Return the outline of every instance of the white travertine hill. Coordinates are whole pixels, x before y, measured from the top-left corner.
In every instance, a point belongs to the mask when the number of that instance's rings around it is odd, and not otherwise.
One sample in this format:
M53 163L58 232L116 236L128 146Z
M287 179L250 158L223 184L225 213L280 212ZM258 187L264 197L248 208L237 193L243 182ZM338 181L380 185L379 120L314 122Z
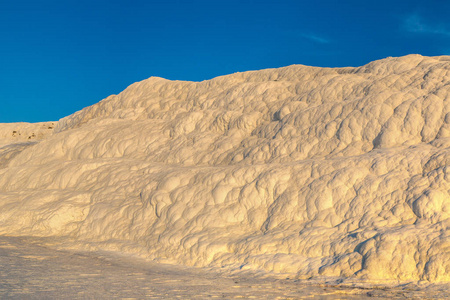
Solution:
M57 123L58 122L42 122L40 123L0 123L0 147L9 144L13 144L27 142L33 142L41 140L47 137L53 133L53 130Z
M300 278L342 277L375 281L384 280L450 282L450 57L411 56L383 59L358 68L319 68L296 65L283 68L233 74L201 82L186 82L152 78L132 85L118 95L114 95L59 121L52 134L36 143L17 143L0 146L0 234L68 237L80 246L130 252L161 261L188 265L217 267L232 270L264 270L276 273L289 273Z

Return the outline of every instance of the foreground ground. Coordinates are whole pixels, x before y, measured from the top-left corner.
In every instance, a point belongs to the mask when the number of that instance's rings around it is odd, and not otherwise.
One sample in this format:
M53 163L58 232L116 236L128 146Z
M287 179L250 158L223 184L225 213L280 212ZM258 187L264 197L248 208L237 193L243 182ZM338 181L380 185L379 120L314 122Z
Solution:
M122 298L135 299L203 299L210 298L231 299L235 298L256 299L358 299L375 298L398 299L404 298L441 299L448 297L447 286L419 286L410 284L389 288L379 287L320 284L315 285L291 279L279 279L250 276L225 276L206 270L158 264L116 254L103 252L76 252L57 250L44 246L48 241L31 238L0 236L0 299L100 299Z

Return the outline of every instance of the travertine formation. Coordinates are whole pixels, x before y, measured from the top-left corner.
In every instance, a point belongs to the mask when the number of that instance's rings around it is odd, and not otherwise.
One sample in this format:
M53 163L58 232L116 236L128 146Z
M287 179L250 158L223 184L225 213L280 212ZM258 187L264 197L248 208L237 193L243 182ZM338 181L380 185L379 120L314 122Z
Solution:
M17 132L25 125L0 124L0 235L64 236L91 247L131 252L160 261L189 265L218 267L233 270L264 270L276 273L289 273L300 278L341 277L371 280L425 280L433 282L450 281L450 81L450 57L410 56L380 60L358 68L319 68L296 65L283 68L233 74L201 82L185 82L151 78L132 85L120 94L111 96L58 122L50 135L44 134L33 142L13 140L13 130Z
M41 140L52 134L53 130L57 123L58 122L44 122L40 123L0 123L0 147L9 144L16 144L26 142L33 142Z

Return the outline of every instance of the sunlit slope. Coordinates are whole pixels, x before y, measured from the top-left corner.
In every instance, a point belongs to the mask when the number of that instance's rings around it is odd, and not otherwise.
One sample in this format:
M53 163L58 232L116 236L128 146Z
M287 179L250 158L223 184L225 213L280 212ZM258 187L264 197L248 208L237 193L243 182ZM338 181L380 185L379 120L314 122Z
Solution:
M0 123L0 147L9 144L28 143L32 143L43 139L52 134L57 122L42 122L40 123Z
M187 265L224 267L232 269L263 269L268 271L291 273L299 277L336 276L367 278L374 281L384 279L450 281L450 181L450 64L450 57L426 57L412 55L373 62L363 67L331 69L297 66L233 74L198 83L152 78L132 85L119 95L114 95L59 121L53 134L37 143L22 144L0 167L0 233L9 235L68 236L96 247L134 252L147 257Z

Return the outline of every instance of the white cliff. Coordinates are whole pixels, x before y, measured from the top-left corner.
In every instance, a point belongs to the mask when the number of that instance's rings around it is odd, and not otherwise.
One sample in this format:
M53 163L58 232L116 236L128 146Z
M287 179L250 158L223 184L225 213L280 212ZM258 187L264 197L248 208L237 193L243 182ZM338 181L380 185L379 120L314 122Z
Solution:
M358 68L319 68L296 65L283 68L233 74L201 82L186 82L152 78L134 84L118 95L114 95L56 122L56 128L33 143L12 140L12 124L0 124L0 133L5 133L0 148L0 234L68 237L80 245L135 253L154 260L187 265L216 267L234 270L264 270L276 273L289 273L299 278L340 277L377 281L385 280L445 282L450 280L450 62L450 57L409 56L383 59Z

